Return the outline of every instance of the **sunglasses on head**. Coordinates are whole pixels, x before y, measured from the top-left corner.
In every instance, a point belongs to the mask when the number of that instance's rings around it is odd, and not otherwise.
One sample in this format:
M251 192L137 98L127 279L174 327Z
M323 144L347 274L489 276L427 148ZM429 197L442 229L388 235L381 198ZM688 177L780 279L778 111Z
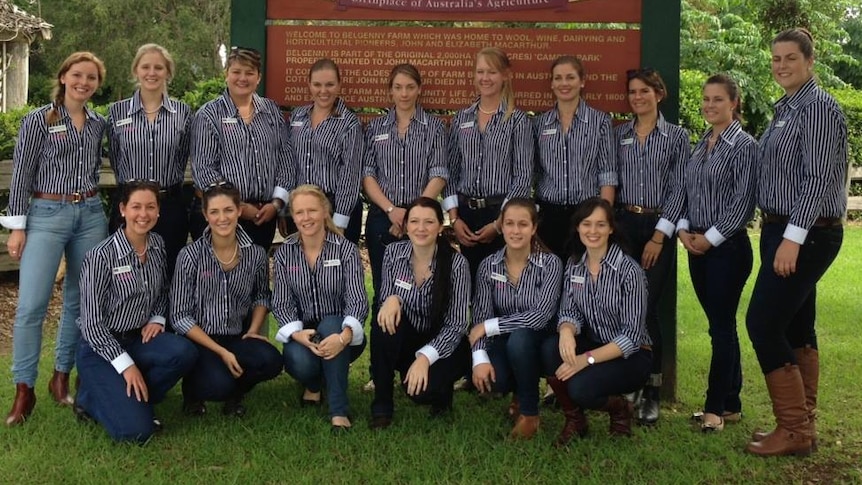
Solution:
M230 56L246 56L251 57L257 60L260 60L262 54L256 49L248 47L236 46L232 46L229 53Z
M153 179L137 179L133 178L125 181L122 185L129 189L146 188L151 188L157 191L161 189L159 182Z
M631 80L640 76L648 76L657 72L653 67L643 67L643 68L627 70L626 72L627 80Z
M225 181L220 181L211 184L207 186L203 190L203 194L207 194L215 190L232 190L235 188L233 184L229 182Z

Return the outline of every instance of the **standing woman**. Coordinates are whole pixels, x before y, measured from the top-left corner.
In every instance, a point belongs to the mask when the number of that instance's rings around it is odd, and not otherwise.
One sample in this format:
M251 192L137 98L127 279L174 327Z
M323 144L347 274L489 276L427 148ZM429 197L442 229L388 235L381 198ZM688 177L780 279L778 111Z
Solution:
M634 392L644 384L648 376L652 354L646 324L647 282L643 271L635 260L623 252L617 241L618 235L612 207L607 201L597 197L584 201L575 212L572 222L575 233L572 254L566 266L557 327L558 333L545 341L542 350L543 363L548 383L554 390L565 417L565 424L553 446L564 447L575 435L582 437L587 433L588 426L583 410L598 409L608 412L610 419L610 434L615 435L631 435L632 405L622 394Z
M538 233L542 241L560 258L567 258L566 242L570 232L571 217L578 204L587 198L600 196L610 203L614 201L617 182L616 154L610 116L587 105L580 95L585 83L585 72L580 60L573 56L561 56L555 60L551 67L551 88L556 99L554 108L538 117L535 123L535 137L537 141L536 198L541 211Z
M649 68L627 71L628 100L634 116L633 120L615 127L615 138L617 147L619 183L616 203L618 224L635 257L646 272L649 283L649 295L646 320L653 346L652 372L649 381L643 390L637 417L641 424L654 425L660 417L660 389L662 381L662 339L658 308L670 270L674 267L675 249L674 239L675 223L682 216L684 192L683 174L690 155L689 138L685 129L667 122L657 108L659 103L667 97L667 90L659 73Z
M711 125L695 148L685 171L685 213L677 225L680 241L689 253L689 266L693 288L708 320L712 351L706 398L702 413L697 413L703 432L722 431L725 421L735 421L741 417L741 400L742 374L736 315L743 288L752 268L753 256L746 228L754 213L757 151L756 141L742 129L740 122L740 94L736 82L727 75L719 74L708 78L703 88L702 111L707 122Z
M421 197L407 207L403 226L410 241L391 242L386 248L383 265L384 270L380 296L382 302L377 321L372 327L372 372L375 388L370 427L374 429L387 427L391 424L394 411L392 380L396 369L400 372L403 388L411 399L420 404L430 404L430 415L436 417L446 415L452 410L453 384L468 369L468 348L463 336L467 327L470 295L470 276L467 262L442 235L443 213L439 203L433 199Z
M171 322L178 334L184 335L197 345L199 357L193 368L183 381L184 412L191 415L203 415L206 411L204 401L224 401L223 414L240 417L247 413L241 399L258 383L275 378L281 371L281 356L259 331L267 316L270 299L268 258L265 253L238 224L241 210L240 191L227 184L209 187L203 194L203 209L208 225L200 239L182 249L179 255L171 289ZM244 331L244 321L250 313L250 327Z
M474 82L480 98L472 105L456 113L451 123L448 146L449 181L444 191L443 209L448 211L450 220L463 254L469 262L471 275L475 275L481 261L503 246L497 223L503 203L514 197L531 197L534 148L532 128L526 114L515 107L515 97L512 82L513 75L509 58L500 48L489 47L479 51L476 58Z
M557 311L560 295L562 264L559 258L548 251L536 234L538 217L534 201L516 197L508 202L502 211L502 231L506 246L484 260L480 265L476 280L476 297L473 307L473 326L468 337L472 348L473 372L473 383L480 392L514 392L509 412L515 423L510 435L514 438L531 439L539 429L539 381L541 374L540 348L548 326Z
M188 207L184 201L182 188L188 161L192 118L190 108L185 104L168 96L167 87L175 73L175 63L167 50L158 44L145 44L138 49L131 67L132 76L139 86L132 97L115 103L110 107L108 121L108 135L111 163L119 186L112 207L110 223L112 232L124 222L119 210L118 202L125 190L124 184L134 180L156 181L160 187L160 208L158 220L153 230L163 238L167 255L168 279L172 276L177 254L187 241L189 220Z
M837 102L818 86L813 74L814 44L811 34L806 29L796 28L780 32L772 42L772 70L774 78L786 94L776 102L774 118L760 141L761 164L758 182L758 205L763 213L760 253L762 263L757 278L746 317L747 329L767 384L777 425L772 433L755 433L747 451L761 456L807 454L816 446L815 420L819 374L819 357L815 324L817 283L837 256L843 240L842 218L848 205L845 191L848 157L846 120Z
M192 129L192 172L197 191L191 210L190 230L193 238L198 240L206 226L201 207L202 191L213 185L228 181L240 192L240 224L247 235L267 252L271 246L277 223L277 213L285 206L289 189L293 186L293 154L283 116L276 103L255 93L261 79L261 56L257 50L235 46L228 54L226 68L227 89L222 96L204 105L196 114Z
M360 180L362 169L363 147L362 128L358 119L339 96L341 91L341 80L338 66L331 59L320 59L311 66L309 74L309 89L313 103L293 110L290 117L290 137L295 153L296 184L311 184L320 187L330 200L334 208L333 218L335 225L343 230L346 238L356 244L360 236L362 220L362 205L359 195Z
M162 401L167 393L193 366L197 357L197 348L185 338L164 331L168 306L168 278L165 246L160 236L152 231L159 217L159 185L147 182L133 182L126 184L118 204L123 223L120 229L87 253L81 270L81 315L78 321L82 336L77 352L78 371L81 379L74 406L76 414L83 419L92 418L104 427L115 441L146 442L161 423L154 416L154 405Z
M318 406L321 402L321 384L325 382L333 432L344 431L351 427L347 395L349 366L362 352L365 344L363 326L368 310L368 302L364 284L364 277L358 247L343 237L331 218L329 201L319 187L303 185L291 191L289 207L298 232L289 236L275 253L275 280L273 300L273 314L280 327L275 339L284 344L283 352L285 371L306 387L300 399L300 404Z
M76 52L65 59L58 72L51 103L31 112L23 119L13 157L13 170L7 215L0 220L11 231L7 245L10 256L20 262L19 297L13 332L13 379L16 384L16 397L6 420L8 426L22 423L32 413L36 399L34 388L37 377L42 337L42 327L61 258L65 254L66 268L63 291L63 306L55 350L54 374L49 384L49 393L54 401L62 405L71 405L73 400L69 392L69 374L75 362L75 354L80 334L76 321L80 310L79 283L81 265L86 252L107 236L107 222L98 193L98 175L101 164L101 143L106 124L105 119L85 106L105 77L104 64L90 52Z

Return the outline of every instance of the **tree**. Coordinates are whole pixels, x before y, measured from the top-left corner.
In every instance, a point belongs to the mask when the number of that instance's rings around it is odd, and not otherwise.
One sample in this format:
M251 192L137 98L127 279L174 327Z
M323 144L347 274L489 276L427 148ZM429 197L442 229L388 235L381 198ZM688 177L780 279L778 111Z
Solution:
M835 67L835 72L841 79L850 84L857 89L862 89L862 19L858 8L855 12L855 16L851 16L842 23L842 27L848 35L842 46L843 51L849 59L843 60L837 63Z

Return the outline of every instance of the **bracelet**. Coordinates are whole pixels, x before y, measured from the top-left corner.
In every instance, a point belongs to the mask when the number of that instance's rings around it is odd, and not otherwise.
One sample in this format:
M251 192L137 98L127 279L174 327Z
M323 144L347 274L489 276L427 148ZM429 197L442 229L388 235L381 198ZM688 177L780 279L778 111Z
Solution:
M453 227L454 227L455 223L460 219L458 217L454 217L456 218L450 219L450 226Z
M385 210L386 213L389 214L393 212L394 210L394 206L390 205Z
M653 242L654 244L663 245L664 240L658 241L656 241L652 239L650 239L650 242Z

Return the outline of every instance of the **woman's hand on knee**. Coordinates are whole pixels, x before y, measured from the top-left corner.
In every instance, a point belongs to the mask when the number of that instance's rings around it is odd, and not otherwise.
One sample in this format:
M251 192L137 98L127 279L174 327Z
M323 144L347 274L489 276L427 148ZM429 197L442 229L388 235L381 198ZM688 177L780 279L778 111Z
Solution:
M164 332L164 325L154 322L150 322L144 326L141 332L142 338L142 343L146 344L149 342L159 334Z
M420 354L408 370L404 381L403 381L407 388L407 395L414 396L426 391L428 382L428 372L430 367L430 363L424 355Z
M399 298L393 294L387 298L381 307L378 313L378 323L383 331L391 335L394 335L400 322L401 312L401 304Z
M122 374L126 382L126 387L127 397L132 397L133 395L140 402L148 402L148 391L146 383L139 369L133 364L124 370Z
M472 377L473 384L479 392L483 394L491 392L493 385L496 381L496 375L493 366L489 363L483 363L477 365L473 368Z
M339 333L334 333L324 339L318 344L317 349L321 354L324 360L329 360L333 359L341 353L347 346L349 342L345 342L343 337L341 337Z
M238 361L233 353L225 349L221 355L223 361L234 378L240 377L244 372Z

